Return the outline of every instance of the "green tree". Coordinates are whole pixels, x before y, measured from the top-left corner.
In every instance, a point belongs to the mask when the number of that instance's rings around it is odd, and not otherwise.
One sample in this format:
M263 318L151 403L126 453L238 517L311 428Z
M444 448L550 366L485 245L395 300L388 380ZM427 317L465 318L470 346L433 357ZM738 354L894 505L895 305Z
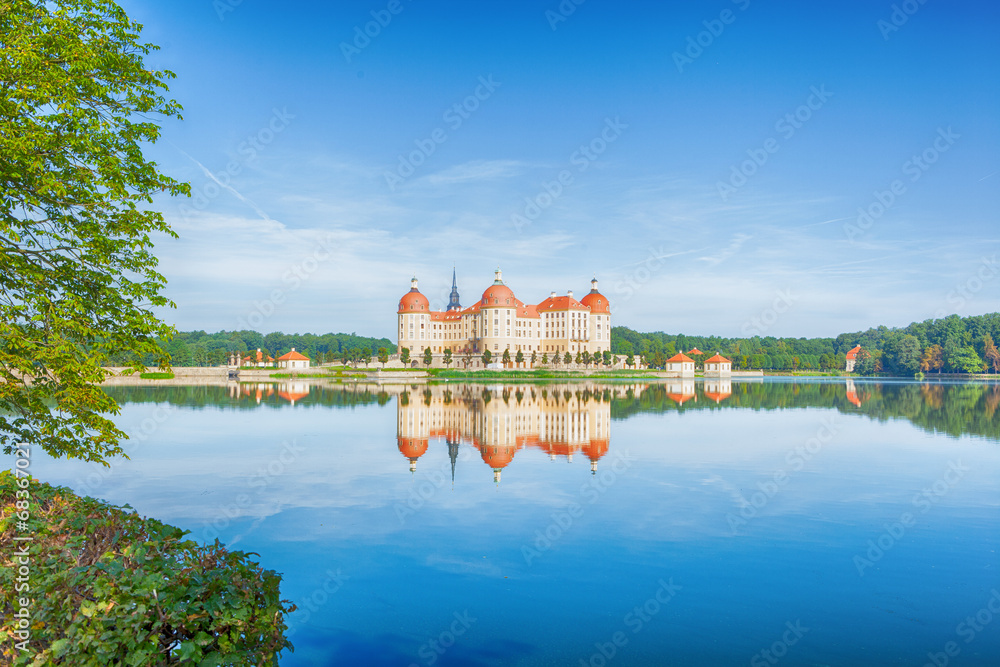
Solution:
M913 335L893 330L887 332L882 338L882 364L888 372L898 375L911 375L920 370L921 356L921 348L920 341Z
M574 360L577 365L580 365L582 362L582 356L581 352L577 352L577 353Z
M628 366L634 366L634 355L631 353L629 353L626 358L624 363Z
M611 354L610 350L605 350L601 353L602 355L602 361L603 365L607 366L611 366L612 364Z
M531 359L530 357L531 366L534 367L537 361L537 351L532 350Z
M986 365L978 355L972 346L967 345L958 347L948 355L946 361L952 372L963 373L978 373L982 372L986 369Z
M484 366L488 366L490 363L492 358L492 354L490 350L486 349L483 353L481 358Z
M423 363L428 367L432 364L433 360L433 353L431 347L424 348L423 357Z
M174 73L148 68L143 58L158 47L140 41L140 28L111 0L6 0L0 10L0 310L0 440L9 454L15 442L34 443L50 454L104 462L106 458L124 453L119 443L128 436L104 415L118 414L118 404L98 386L108 373L103 367L113 357L138 372L148 356L165 368L169 361L156 339L169 339L174 330L154 315L153 309L174 305L161 292L166 280L156 270L152 234L176 237L160 213L143 209L155 194L188 195L190 187L164 175L142 153L143 146L159 139L156 117L180 117L181 106L163 96Z
M451 348L446 348L444 352L443 359L444 365L445 363L446 368L449 367L453 360Z
M409 348L403 347L400 353L400 360L404 367L408 367L410 363L410 352Z
M998 352L991 335L987 333L984 337L983 340L984 351L983 356L990 369L992 369L993 373L1000 371L1000 352Z
M378 347L378 361L382 364L383 370L385 367L385 365L388 361L389 357L388 350L384 347Z
M572 358L570 352L566 351L563 357L563 362L568 365L572 362Z
M870 352L863 347L857 354L854 369L855 373L862 376L871 375L876 372L876 360Z
M511 362L511 357L509 349L505 349L502 356L502 361L504 368L507 368Z
M581 354L581 358L584 365L589 367L591 360L591 354L589 351L585 351Z
M518 365L519 367L524 361L525 357L522 350L518 350L516 355L515 356L515 361Z
M543 353L542 358L542 364L546 366L549 362L549 361L547 353Z

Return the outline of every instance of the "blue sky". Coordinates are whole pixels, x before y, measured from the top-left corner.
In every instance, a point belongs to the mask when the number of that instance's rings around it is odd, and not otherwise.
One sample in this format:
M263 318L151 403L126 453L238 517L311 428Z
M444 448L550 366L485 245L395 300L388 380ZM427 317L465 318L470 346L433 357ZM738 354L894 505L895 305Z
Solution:
M1000 8L969 1L799 3L750 0L676 3L394 1L280 4L253 0L179 0L169 3L122 3L132 17L145 25L145 38L163 47L148 62L177 73L170 94L184 105L184 121L166 121L161 141L148 151L167 173L192 183L193 198L155 201L181 238L159 240L156 250L176 308L162 314L181 330L340 331L392 336L396 302L414 274L433 305L444 306L454 264L465 306L489 284L496 265L522 301L538 302L551 291L585 293L594 274L611 302L616 325L689 334L815 336L911 322L954 312L964 315L999 311L1000 111Z

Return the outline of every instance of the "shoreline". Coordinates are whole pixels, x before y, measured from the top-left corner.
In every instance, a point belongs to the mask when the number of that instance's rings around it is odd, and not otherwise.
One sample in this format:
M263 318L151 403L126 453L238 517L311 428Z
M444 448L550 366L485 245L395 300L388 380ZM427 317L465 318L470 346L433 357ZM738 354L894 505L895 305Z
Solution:
M237 378L230 378L228 367L174 367L170 378L144 378L136 373L121 375L123 368L107 368L113 373L102 382L101 386L225 386L241 383L266 383L303 382L321 384L424 384L450 382L567 382L590 381L604 382L641 380L648 381L762 380L768 377L793 378L838 378L869 381L874 380L904 380L922 382L941 380L1000 381L998 374L926 374L923 378L888 376L858 376L841 371L827 372L793 372L735 371L728 375L705 375L699 372L693 376L682 376L661 371L639 370L634 371L586 369L565 371L548 369L524 370L520 369L467 371L456 370L424 369L375 369L332 367L316 367L302 373L270 368L242 368ZM149 373L156 373L159 369L148 369Z

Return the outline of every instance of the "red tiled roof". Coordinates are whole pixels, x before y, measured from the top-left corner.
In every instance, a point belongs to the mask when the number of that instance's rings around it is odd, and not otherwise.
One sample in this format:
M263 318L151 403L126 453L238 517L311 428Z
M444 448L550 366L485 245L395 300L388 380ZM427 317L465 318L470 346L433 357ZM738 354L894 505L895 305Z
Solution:
M397 313L416 311L423 311L425 312L429 310L429 303L427 298L417 290L414 289L404 295L400 300Z
M577 310L589 310L589 308L575 299L568 296L549 297L541 302L537 305L537 311L564 310L574 309Z
M308 362L308 358L294 350L290 352L283 355L278 358L278 361L291 360L307 360Z
M716 353L714 356L706 360L705 363L731 363L731 360L721 356L720 354Z
M309 392L283 391L279 391L278 396L294 403L302 398L309 396Z
M705 392L705 396L710 399L714 401L718 404L723 400L731 395L731 392Z
M668 393L666 396L680 405L695 397L695 394L686 394Z
M846 353L846 359L850 360L852 359L856 359L857 355L861 348L861 346L857 345Z
M704 353L697 348L698 347L693 347L688 353L688 354L697 355L703 354Z
M581 299L581 304L588 307L592 313L609 313L609 303L606 297L595 290L593 290Z
M523 318L539 318L540 316L536 305L525 305L521 304L518 309L517 316Z
M495 284L490 286L483 292L480 303L485 306L489 306L498 307L507 305L511 305L508 301L513 301L517 304L517 300L510 288L502 284L499 285Z
M666 361L668 363L687 362L694 363L693 360L682 353L678 353Z

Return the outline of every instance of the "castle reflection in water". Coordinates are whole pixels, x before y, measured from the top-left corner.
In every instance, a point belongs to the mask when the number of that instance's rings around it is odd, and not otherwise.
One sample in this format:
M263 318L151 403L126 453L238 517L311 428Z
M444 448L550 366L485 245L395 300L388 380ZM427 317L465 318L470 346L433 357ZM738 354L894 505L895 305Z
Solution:
M642 394L649 384L586 384L574 383L537 385L519 384L480 385L455 383L440 385L384 385L377 388L378 393L397 398L397 446L413 473L433 441L447 445L453 472L462 446L474 447L499 483L503 471L521 449L535 448L544 452L553 460L588 459L592 474L597 472L600 460L609 452L611 436L611 404L613 400ZM319 387L311 382L285 382L281 383L243 383L230 385L231 398L261 402L285 401L294 405ZM668 397L680 405L690 400L698 401L693 379L663 382ZM730 379L707 379L703 384L703 397L718 404L731 395ZM371 391L371 386L358 385L357 390Z
M647 385L612 385L549 384L545 385L457 385L452 388L437 386L418 391L399 393L397 404L397 442L399 451L409 462L409 470L415 471L419 460L427 451L433 440L443 441L448 448L454 475L454 465L461 447L470 446L477 450L484 463L493 471L494 481L500 482L502 470L508 466L520 450L534 448L546 453L552 460L563 459L571 463L576 459L587 458L592 472L596 473L600 461L609 451L611 436L611 401L629 394L640 395ZM686 381L671 386L670 391L680 403L695 396L694 382ZM715 387L718 397L731 390L727 387Z

